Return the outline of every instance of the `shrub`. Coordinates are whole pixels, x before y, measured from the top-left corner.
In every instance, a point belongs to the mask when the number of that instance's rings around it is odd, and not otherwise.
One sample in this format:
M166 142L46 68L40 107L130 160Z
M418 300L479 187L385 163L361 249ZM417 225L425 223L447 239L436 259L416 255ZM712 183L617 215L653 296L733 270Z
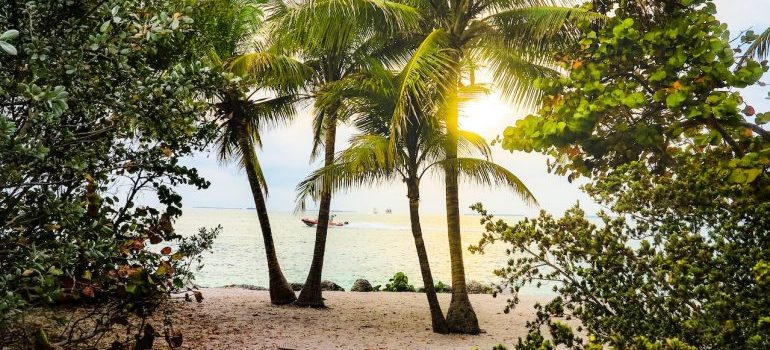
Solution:
M549 348L558 345L575 349L611 347L641 349L769 349L770 337L766 323L770 300L763 280L767 270L763 258L770 255L770 133L764 125L770 121L770 114L760 113L741 96L740 88L766 85L758 81L768 69L767 63L736 57L742 48L734 48L726 25L715 19L716 5L710 0L665 1L592 1L583 6L607 15L604 24L581 23L575 46L557 55L567 74L537 81L543 95L541 110L505 130L502 146L507 150L537 151L554 157L547 162L548 169L571 180L583 175L589 178L584 191L613 214L601 213L596 224L576 205L558 219L542 211L540 216L510 225L486 215L482 221L488 231L478 248L500 239L510 246L511 261L497 272L512 289L511 306L515 305L519 289L526 284L551 284L559 297L538 308L538 318L529 324L531 332L520 349ZM586 343L557 321L574 317L582 324L575 334L586 333L592 337ZM548 326L552 339L544 340L539 330ZM743 45L757 39L743 36Z
M415 292L415 287L409 284L408 277L402 272L398 272L388 281L391 283L386 284L384 291L393 292Z
M12 42L16 55L0 54L0 160L0 329L10 329L13 324L23 320L26 309L65 303L87 304L102 307L95 328L84 329L74 320L64 320L73 332L50 341L66 347L81 347L127 315L147 316L173 292L190 288L191 270L202 252L209 248L219 229L201 230L198 235L183 237L172 225L181 214L182 199L174 190L180 184L204 189L210 184L193 169L180 164L183 158L205 149L214 136L215 125L207 118L207 90L229 81L199 61L186 59L190 40L200 37L186 14L192 11L184 1L166 0L64 1L4 1L0 7L0 28L12 28L19 33L2 37ZM2 343L18 340L19 333L2 332ZM139 198L159 204L155 207L141 206ZM29 335L36 330L14 327Z
M600 343L621 347L631 346L642 336L653 342L676 338L700 349L758 349L770 347L770 335L765 320L770 309L770 297L767 293L765 257L770 255L770 203L757 199L752 186L727 183L719 178L722 155L713 153L698 156L680 155L673 159L672 173L659 175L637 162L622 166L584 188L596 201L609 207L618 217L599 214L600 224L593 224L577 206L567 211L563 217L557 219L543 211L538 218L522 220L514 225L495 220L478 205L473 208L484 215L483 222L487 231L479 247L497 241L510 245L511 258L508 265L496 271L512 289L511 308L518 302L518 292L523 285L557 281L553 288L559 297L538 308L538 319L529 323L533 332L564 317L579 319L582 328Z

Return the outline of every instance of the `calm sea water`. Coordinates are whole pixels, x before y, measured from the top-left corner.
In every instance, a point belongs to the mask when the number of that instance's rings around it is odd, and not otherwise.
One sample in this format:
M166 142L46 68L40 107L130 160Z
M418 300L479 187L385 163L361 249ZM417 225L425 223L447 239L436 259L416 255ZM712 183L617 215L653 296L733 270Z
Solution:
M333 281L348 290L356 279L365 278L374 285L385 284L394 273L400 271L405 272L416 288L422 285L408 214L371 214L342 212L337 214L337 221L348 221L350 225L329 229L322 279ZM177 232L196 232L199 227L212 227L222 224L223 230L215 242L213 253L204 255L204 268L196 275L197 284L208 287L236 284L268 285L268 279L263 242L255 210L242 209L211 209L195 208L186 210L176 225ZM303 217L313 217L317 213L311 212L304 215L285 213L271 213L270 218L279 260L287 279L291 282L304 283L311 262L316 228L307 227L299 219ZM445 217L438 215L423 215L421 219L424 237L435 281L451 282ZM505 254L505 244L497 243L489 248L483 256L464 251L465 266L467 279L483 282L499 282L499 278L493 274L493 270L504 266L508 258ZM479 223L480 216L463 215L461 221L463 247L477 244L483 231ZM516 221L519 217L503 217L509 221Z

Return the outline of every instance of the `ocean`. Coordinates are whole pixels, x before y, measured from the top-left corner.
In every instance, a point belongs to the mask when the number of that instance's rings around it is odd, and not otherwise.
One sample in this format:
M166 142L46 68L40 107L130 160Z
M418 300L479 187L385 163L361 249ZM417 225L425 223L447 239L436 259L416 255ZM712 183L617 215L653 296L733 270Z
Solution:
M333 281L348 290L357 278L367 279L374 285L385 285L396 272L404 272L415 287L422 287L422 282L408 214L384 214L336 212L336 222L348 221L348 226L329 228L323 272L323 279ZM186 210L175 226L181 234L197 232L198 227L214 227L221 224L223 230L215 242L213 252L205 254L203 258L204 267L196 274L196 284L206 287L215 287L234 284L268 286L268 275L263 244L256 211L245 209L222 209L195 208ZM269 213L277 252L282 269L288 281L304 283L311 262L315 236L315 228L308 227L299 220L304 217L315 219L316 211L303 214L283 213ZM450 264L445 215L421 215L423 234L435 283L441 281L446 284L451 283ZM493 272L496 268L504 267L509 257L505 253L506 247L504 243L498 242L486 249L485 255L472 254L466 249L464 253L466 279L487 283L501 281ZM483 231L478 215L461 215L462 241L464 248L478 243ZM511 216L502 218L513 223L521 217Z

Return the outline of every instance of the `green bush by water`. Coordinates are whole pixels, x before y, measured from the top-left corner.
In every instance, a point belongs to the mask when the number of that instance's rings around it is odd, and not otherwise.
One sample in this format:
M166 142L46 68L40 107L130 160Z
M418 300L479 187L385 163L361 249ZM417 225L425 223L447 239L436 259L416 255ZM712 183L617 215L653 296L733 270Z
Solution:
M384 291L393 292L416 292L414 285L409 284L409 280L407 276L402 272L398 272L388 281L391 283L386 284Z

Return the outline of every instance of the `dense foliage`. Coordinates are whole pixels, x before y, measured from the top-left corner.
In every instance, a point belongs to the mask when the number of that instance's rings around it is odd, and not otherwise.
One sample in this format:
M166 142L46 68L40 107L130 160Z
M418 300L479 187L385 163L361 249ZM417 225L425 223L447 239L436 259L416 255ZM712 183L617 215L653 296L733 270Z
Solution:
M209 247L217 230L201 230L201 234L184 238L174 230L173 222L181 213L181 197L173 190L176 185L209 186L195 170L180 164L180 158L204 148L214 136L214 126L206 117L208 91L229 81L196 59L190 51L200 37L187 14L193 12L186 2L169 0L43 1L8 1L0 5L0 27L18 31L3 35L0 69L0 291L0 328L22 316L22 311L31 307L66 302L98 302L113 308L90 334L79 328L58 341L74 343L85 341L109 327L116 317L128 311L143 317L169 293L187 287L195 257ZM138 201L159 203L158 208L137 205ZM3 342L13 335L3 332Z
M517 345L517 349L551 349L558 345L578 349L622 348L703 349L762 349L770 347L767 284L767 260L770 237L768 230L770 146L770 133L762 127L770 114L757 112L735 89L755 85L767 69L767 62L757 62L730 46L730 33L714 18L715 4L704 0L679 0L656 2L595 1L591 8L611 15L605 27L584 23L579 48L561 57L567 76L537 82L544 93L544 108L507 129L502 143L505 149L543 152L556 158L548 169L573 178L586 175L590 181L583 189L612 214L599 213L598 224L576 206L557 219L543 211L540 216L511 225L494 220L477 204L487 231L478 248L499 240L511 245L509 265L496 271L514 291L510 306L516 305L518 289L527 284L551 286L558 296L539 308L537 318L529 323L531 333ZM540 333L544 326L551 331L549 338Z
M598 203L608 206L617 217L600 214L598 224L576 206L559 219L543 212L538 218L527 219L510 226L489 216L483 217L488 233L483 244L500 240L511 245L512 258L506 267L497 271L516 292L525 284L551 284L559 296L542 308L532 325L534 330L544 323L555 325L550 318L575 317L586 332L600 341L620 347L629 346L640 337L658 340L677 338L700 349L749 348L761 349L770 346L767 319L770 301L766 293L766 284L761 282L763 259L770 254L769 203L755 200L750 187L720 181L719 157L710 154L697 156L676 156L675 177L656 175L639 162L623 165L607 176L584 188ZM511 302L516 302L515 292Z
M770 163L770 133L759 125L770 121L770 114L757 114L754 108L746 103L735 89L755 85L768 68L766 63L747 59L733 70L736 61L726 26L715 19L715 6L711 1L665 1L652 8L620 7L602 30L584 23L585 34L576 50L562 56L562 65L569 70L569 75L553 79L542 79L537 82L546 96L543 107L537 115L528 116L505 130L502 144L505 149L544 152L558 159L552 167L558 174L568 174L571 178L592 173L599 174L625 162L641 160L653 167L664 168L670 160L670 154L677 150L694 151L713 145L728 144L737 156L726 178L733 182L753 183Z

